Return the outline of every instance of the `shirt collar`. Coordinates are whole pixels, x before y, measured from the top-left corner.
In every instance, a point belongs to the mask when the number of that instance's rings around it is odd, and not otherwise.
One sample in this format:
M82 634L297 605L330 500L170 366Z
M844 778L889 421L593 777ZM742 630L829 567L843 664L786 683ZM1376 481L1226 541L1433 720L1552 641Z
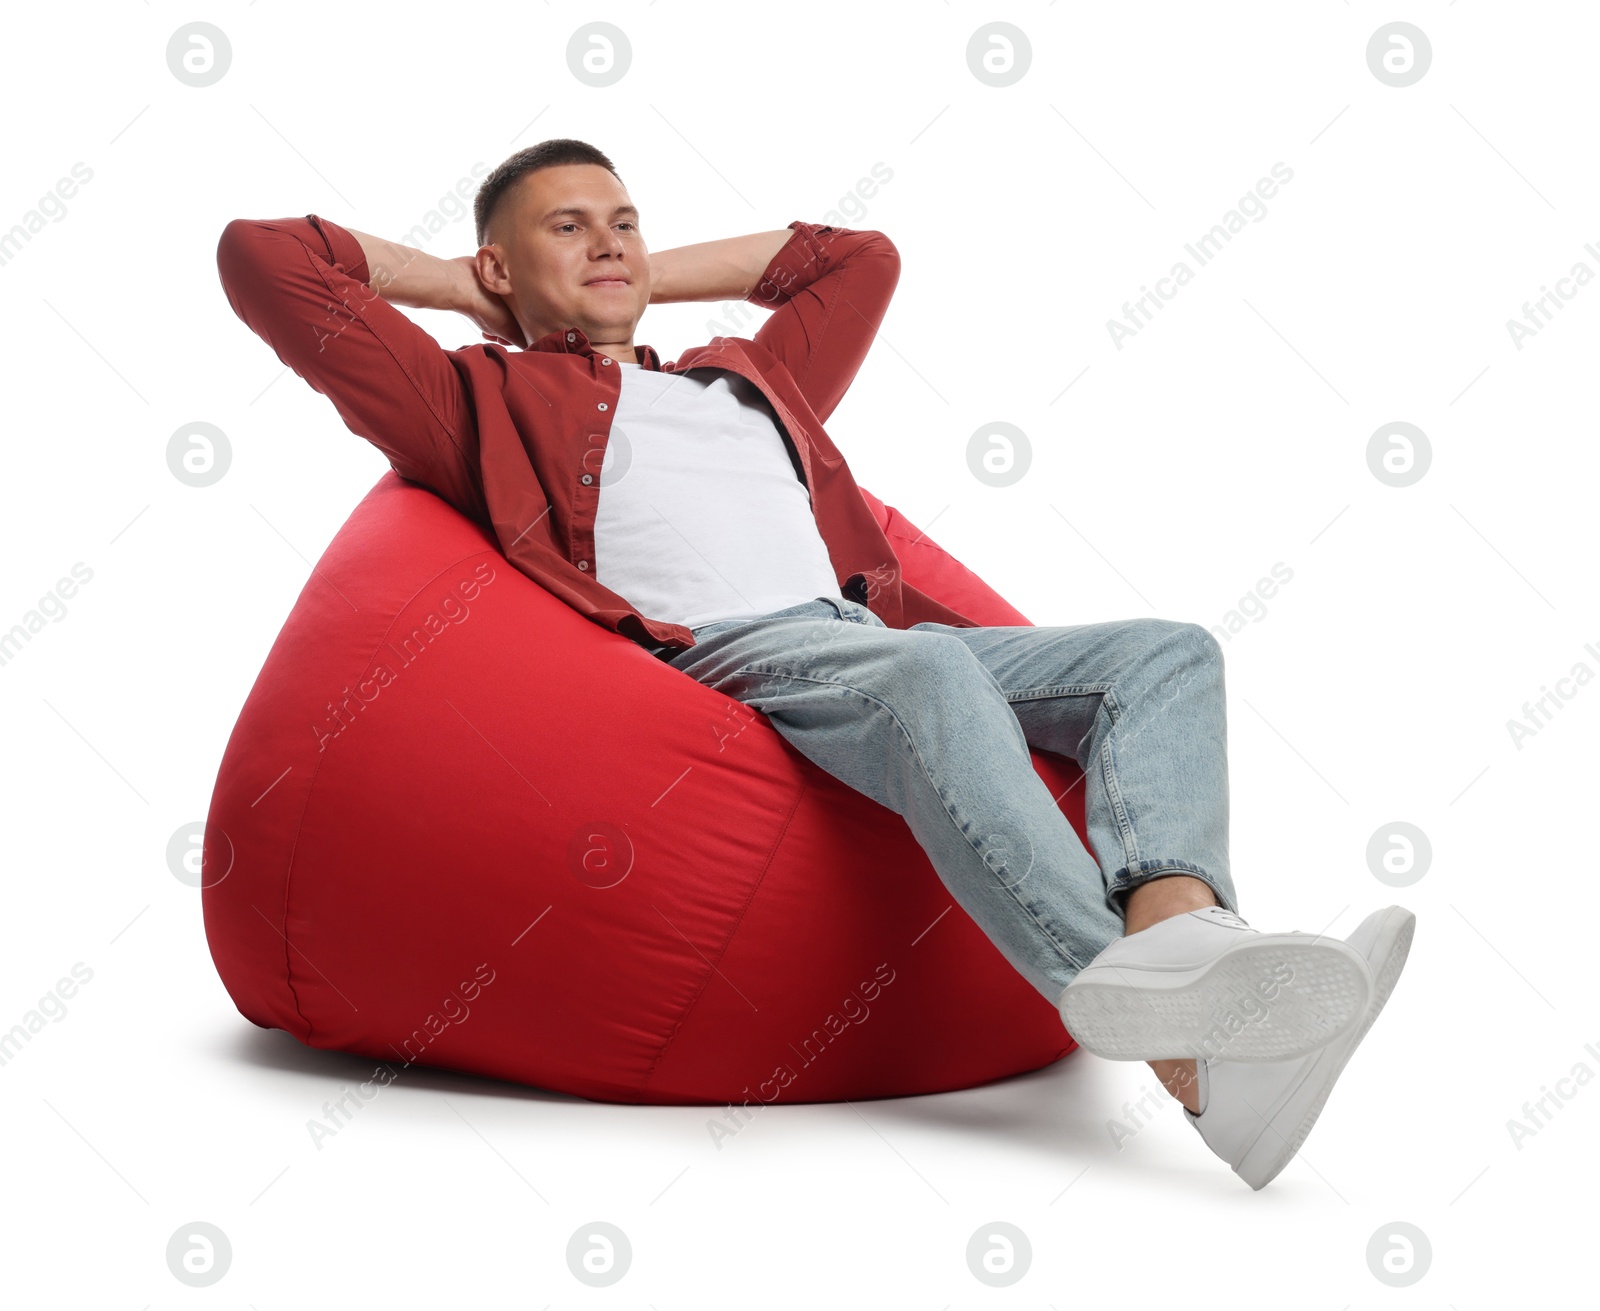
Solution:
M586 335L581 329L569 328L554 331L535 341L528 349L533 350L589 355L595 353ZM649 344L635 343L634 349L639 362L644 368L659 371L661 366L657 352Z

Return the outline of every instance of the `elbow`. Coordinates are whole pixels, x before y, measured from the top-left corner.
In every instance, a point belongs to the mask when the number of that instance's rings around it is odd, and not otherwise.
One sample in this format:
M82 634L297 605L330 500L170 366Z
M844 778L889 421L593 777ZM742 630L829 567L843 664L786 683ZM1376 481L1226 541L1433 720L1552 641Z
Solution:
M894 243L886 234L874 230L867 234L870 240L861 253L877 262L886 272L892 282L898 280L901 262L898 249Z
M256 237L265 226L264 221L236 218L225 225L220 236L218 246L219 253L249 242Z
M262 306L272 299L281 297L293 279L293 255L299 247L284 244L295 240L292 233L286 233L284 220L234 219L223 228L216 247L216 261L219 279L228 302L243 321L255 328Z
M897 248L888 236L880 232L873 232L874 241L870 248L871 255L883 271L884 279L891 290L898 284L901 268L901 259Z
M216 249L216 258L219 274L226 286L232 276L243 269L250 261L253 254L258 250L265 226L260 220L236 219L229 222L222 231Z

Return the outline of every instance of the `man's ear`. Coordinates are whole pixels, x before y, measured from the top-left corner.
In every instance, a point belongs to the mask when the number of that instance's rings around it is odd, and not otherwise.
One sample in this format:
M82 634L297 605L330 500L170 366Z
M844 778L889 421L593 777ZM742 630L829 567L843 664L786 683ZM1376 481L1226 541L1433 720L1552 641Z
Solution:
M493 245L486 245L479 248L474 257L480 280L487 289L502 297L511 294L512 286L498 247Z

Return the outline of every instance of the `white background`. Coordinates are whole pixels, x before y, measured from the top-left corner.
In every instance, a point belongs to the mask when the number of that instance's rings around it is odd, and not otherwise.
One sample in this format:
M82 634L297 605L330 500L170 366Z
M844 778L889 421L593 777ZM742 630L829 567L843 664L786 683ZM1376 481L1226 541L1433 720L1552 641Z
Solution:
M1597 679L1518 749L1506 723L1580 661L1599 674L1593 385L1600 288L1591 282L1519 351L1505 325L1600 242L1591 7L1335 3L1254 6L546 4L152 3L7 7L0 62L7 133L0 232L82 161L94 177L0 269L6 441L0 630L20 621L77 561L94 576L0 671L7 835L0 1031L20 1021L77 961L94 977L0 1072L6 1151L3 1284L29 1306L425 1307L1234 1306L1474 1308L1595 1295L1588 1252L1600 1087L1589 1082L1519 1149L1506 1124L1580 1062L1600 1074L1594 957ZM232 720L316 557L387 464L234 317L217 283L215 242L230 218L316 214L397 239L477 164L554 135L588 139L613 157L654 249L824 218L879 161L894 174L851 223L890 234L904 269L878 344L828 428L858 477L1042 625L1154 614L1216 626L1278 561L1294 576L1225 647L1229 688L1234 877L1253 925L1346 933L1371 909L1399 900L1420 917L1411 964L1296 1162L1258 1194L1212 1157L1172 1103L1119 1152L1105 1126L1155 1081L1147 1067L1076 1054L1044 1073L945 1097L770 1109L718 1152L699 1109L613 1107L413 1069L318 1152L304 1124L369 1066L245 1022L221 987L204 942L198 894L168 870L168 837L203 816ZM1135 337L1116 348L1106 325L1281 160L1293 181ZM567 1238L594 1218L622 1226L635 1252L627 1278L597 1292L568 1274ZM1032 1269L1009 1290L985 1288L966 1269L968 1237L998 1219L1030 1236ZM198 1219L229 1235L233 1268L211 1289L185 1288L166 1268L168 1237ZM224 429L234 458L224 479L197 490L167 471L168 437L196 419ZM620 25L633 48L628 75L598 90L568 70L568 38L594 18ZM1397 1291L1369 1272L1368 1238L1397 1219L1421 1227L1433 1246L1426 1277ZM1012 487L990 488L968 471L968 438L997 419L1028 433L1033 464ZM227 33L233 63L214 86L187 87L167 68L168 38L195 19ZM1427 32L1433 64L1413 86L1388 87L1367 66L1368 38L1393 19ZM1433 863L1412 887L1386 887L1368 868L1368 839L1396 820L1428 834ZM1425 477L1395 489L1369 471L1368 438L1393 420L1419 425L1433 450ZM1021 27L1032 49L1026 76L996 89L968 70L968 39L995 19ZM652 307L636 335L670 359L706 339L716 305ZM479 340L465 319L417 314L446 347ZM427 248L451 256L474 247L467 217Z

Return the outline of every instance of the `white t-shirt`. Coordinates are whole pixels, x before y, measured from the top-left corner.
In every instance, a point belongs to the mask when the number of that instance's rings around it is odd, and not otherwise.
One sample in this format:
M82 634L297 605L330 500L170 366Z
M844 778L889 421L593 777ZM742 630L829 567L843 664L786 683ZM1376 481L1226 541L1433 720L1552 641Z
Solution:
M754 617L822 596L841 598L827 549L816 525L806 487L798 475L770 404L755 385L734 372L711 367L670 374L619 361L622 368L619 397L601 473L595 532L595 577L649 618L695 627L721 620Z

